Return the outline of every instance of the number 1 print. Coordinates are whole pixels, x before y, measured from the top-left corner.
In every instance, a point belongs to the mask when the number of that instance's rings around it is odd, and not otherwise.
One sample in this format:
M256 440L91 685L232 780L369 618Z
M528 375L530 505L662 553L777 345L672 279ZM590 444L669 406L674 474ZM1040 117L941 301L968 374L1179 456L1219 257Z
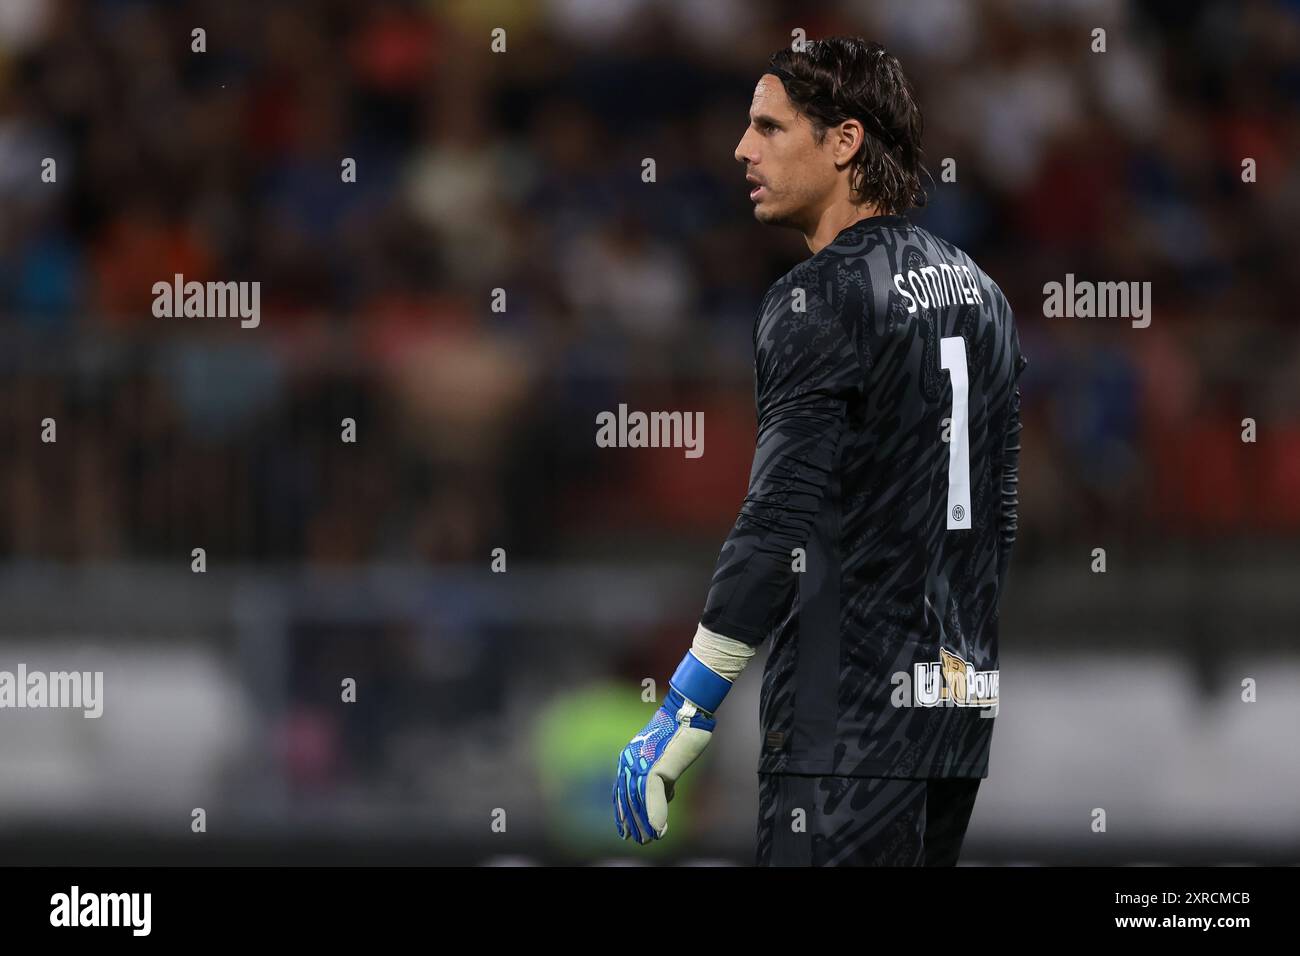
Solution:
M949 485L947 507L947 529L971 529L970 499L968 413L967 407L968 391L968 372L966 346L961 335L940 339L940 366L949 372L953 394L951 419L949 433Z

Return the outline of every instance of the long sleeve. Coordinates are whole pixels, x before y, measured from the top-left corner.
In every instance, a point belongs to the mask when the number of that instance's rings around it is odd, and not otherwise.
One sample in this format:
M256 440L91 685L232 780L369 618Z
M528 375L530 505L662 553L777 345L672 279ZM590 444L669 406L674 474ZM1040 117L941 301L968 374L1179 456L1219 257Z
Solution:
M1017 353L1013 391L1004 440L1001 481L1001 529L999 539L999 585L1005 587L1010 558L1018 530L1018 475L1021 446L1020 435L1022 428L1020 412L1021 399L1018 381L1020 374L1028 363L1024 356Z
M758 433L747 495L717 562L701 623L711 631L755 646L765 639L779 612L788 606L796 584L793 549L805 546L836 466L836 453L865 386L865 371L841 318L812 289L802 290L784 280L767 292L755 331L756 400L758 415ZM800 298L805 299L803 312L794 309Z

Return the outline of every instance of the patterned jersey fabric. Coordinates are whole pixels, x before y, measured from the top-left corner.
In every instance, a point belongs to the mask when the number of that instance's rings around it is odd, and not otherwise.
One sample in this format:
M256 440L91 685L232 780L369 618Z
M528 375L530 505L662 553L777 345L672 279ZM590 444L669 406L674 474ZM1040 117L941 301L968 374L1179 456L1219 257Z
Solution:
M761 692L761 772L910 777L985 777L998 694L998 604L1016 531L1016 487L1020 434L1018 377L1024 366L1012 312L999 287L961 250L896 215L860 220L771 286L761 304L754 335L758 436L747 496L719 557L701 621L716 633L752 644L773 640Z

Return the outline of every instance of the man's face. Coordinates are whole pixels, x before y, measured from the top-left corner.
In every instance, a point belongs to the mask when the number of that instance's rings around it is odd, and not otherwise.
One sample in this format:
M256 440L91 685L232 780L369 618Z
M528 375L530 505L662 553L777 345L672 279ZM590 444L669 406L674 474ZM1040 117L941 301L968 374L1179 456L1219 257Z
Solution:
M756 85L750 110L750 122L735 151L735 159L745 164L756 219L766 224L801 227L815 220L819 211L829 202L836 179L835 161L829 148L831 136L820 146L814 141L812 124L793 107L779 78L772 74L764 74Z

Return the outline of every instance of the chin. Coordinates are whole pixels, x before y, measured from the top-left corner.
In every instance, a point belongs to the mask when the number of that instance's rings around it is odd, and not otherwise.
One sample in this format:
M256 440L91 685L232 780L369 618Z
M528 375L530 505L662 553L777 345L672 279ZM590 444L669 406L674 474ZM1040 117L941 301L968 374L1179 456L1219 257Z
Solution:
M777 226L788 225L788 217L780 210L762 206L756 206L754 210L754 215L756 220L763 224Z

